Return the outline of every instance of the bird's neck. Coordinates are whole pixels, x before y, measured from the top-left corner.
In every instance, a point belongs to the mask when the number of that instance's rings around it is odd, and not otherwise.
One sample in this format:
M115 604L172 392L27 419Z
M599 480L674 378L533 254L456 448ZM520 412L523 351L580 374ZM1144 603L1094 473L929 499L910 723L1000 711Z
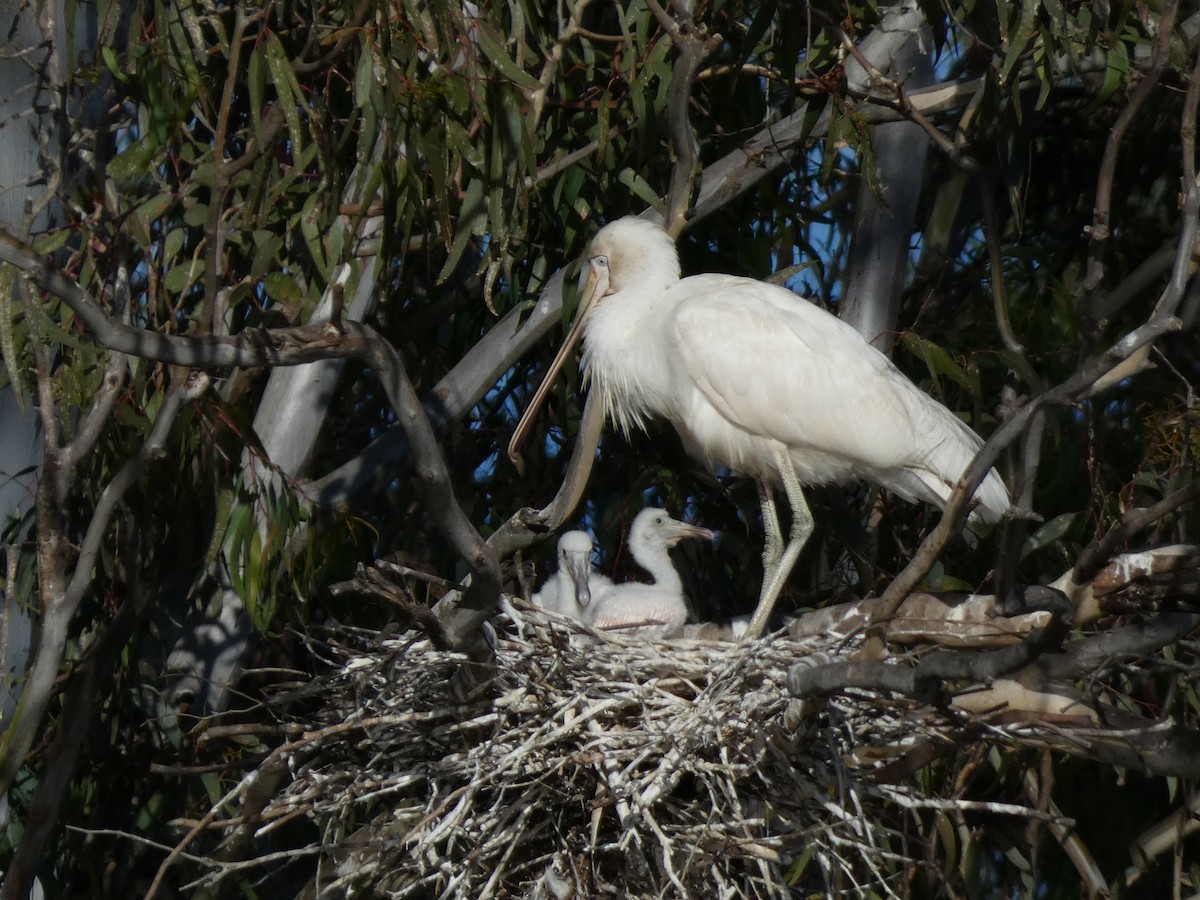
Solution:
M654 587L677 592L682 592L682 582L666 548L661 546L650 547L634 547L630 549L635 562L651 575Z
M668 339L667 328L674 301L672 294L660 288L627 289L603 298L589 320L584 337L584 364L587 381L598 394L606 412L606 418L627 434L644 427L649 418L669 415L672 379L664 368L669 362L669 355L663 353L662 342Z

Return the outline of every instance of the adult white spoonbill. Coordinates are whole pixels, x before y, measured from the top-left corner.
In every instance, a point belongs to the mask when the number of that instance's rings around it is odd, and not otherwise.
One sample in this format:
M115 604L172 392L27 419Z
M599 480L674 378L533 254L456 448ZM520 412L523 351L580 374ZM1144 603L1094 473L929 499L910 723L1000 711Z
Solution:
M581 620L593 593L611 586L611 579L592 570L590 560L593 544L592 538L584 531L569 531L560 536L557 547L558 569L550 577L539 592L534 593L531 599L535 605Z
M672 519L663 509L648 508L641 511L633 521L627 543L631 556L654 579L652 583L628 582L593 591L591 605L585 610L583 620L597 628L625 629L627 633L648 637L667 636L685 624L688 614L681 578L669 555L669 550L681 540L698 538L712 540L714 536L711 530Z
M786 289L747 278L710 274L681 278L676 245L659 225L636 218L622 218L600 229L590 246L588 275L576 321L509 444L513 457L552 382L582 334L585 376L601 399L608 418L626 433L656 415L672 422L690 453L712 467L723 466L757 480L765 527L764 576L759 602L744 637L758 638L814 524L800 485L869 479L908 499L943 505L983 442L960 419L917 387L849 325ZM1008 489L993 469L974 494L973 519L994 522L1009 506ZM771 491L781 484L794 514L790 534L785 543Z

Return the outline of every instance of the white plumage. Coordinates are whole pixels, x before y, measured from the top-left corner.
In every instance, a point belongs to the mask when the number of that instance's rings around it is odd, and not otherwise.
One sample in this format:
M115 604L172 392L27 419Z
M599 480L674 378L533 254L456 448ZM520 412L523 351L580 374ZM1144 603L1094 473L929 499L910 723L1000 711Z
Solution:
M593 544L592 538L584 531L569 531L560 536L557 547L558 568L547 580L540 591L532 595L532 602L536 605L581 620L591 600L592 594L611 586L611 579L593 570L590 561Z
M621 218L596 234L589 253L589 274L574 327L513 437L512 456L548 387L582 334L586 375L611 420L626 433L656 416L672 422L690 453L712 467L723 466L757 479L766 533L763 588L746 637L758 637L813 525L801 485L869 479L908 499L943 505L983 441L950 411L920 390L852 327L786 289L751 279L720 275L699 275L681 279L676 245L660 226L637 218ZM1009 506L1007 488L993 469L976 492L972 519L994 522ZM793 511L792 533L784 542L771 489L782 485Z
M596 628L619 629L626 633L647 637L667 637L687 622L688 612L681 579L668 551L683 539L697 538L712 540L714 536L710 530L673 519L662 509L646 508L636 516L630 530L627 546L633 559L653 578L653 583L628 582L593 591L592 602L582 618Z

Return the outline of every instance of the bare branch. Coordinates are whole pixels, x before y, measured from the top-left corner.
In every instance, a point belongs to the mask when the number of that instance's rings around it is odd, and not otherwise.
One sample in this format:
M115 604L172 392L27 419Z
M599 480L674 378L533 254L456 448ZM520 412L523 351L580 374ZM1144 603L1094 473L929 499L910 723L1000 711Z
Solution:
M1188 87L1185 98L1180 128L1182 152L1182 166L1183 172L1182 189L1186 193L1196 181L1196 158L1197 109L1200 104L1200 44L1196 46L1196 60L1188 79Z
M543 509L524 508L516 513L488 539L499 555L503 557L543 539L562 525L578 504L589 476L604 423L602 406L589 392L581 419L579 430L563 481L553 500Z
M1082 323L1093 322L1095 294L1104 279L1104 258L1106 243L1110 235L1110 222L1113 185L1117 160L1128 129L1160 79L1169 59L1170 40L1178 7L1178 0L1168 0L1160 15L1152 46L1151 62L1142 79L1114 124L1102 158L1096 192L1093 224L1087 229L1089 234L1088 263L1078 310Z
M61 459L54 475L61 480L56 489L60 497L65 497L69 486L67 481L74 469L94 448L117 400L129 369L129 357L125 354L114 352L110 355L98 392L93 399L91 407L83 418L75 436L70 443L61 448ZM131 311L128 267L123 263L118 263L115 290L116 299L115 308L117 320L128 327Z
M1200 481L1195 481L1165 497L1149 507L1129 509L1120 522L1113 525L1105 535L1095 540L1084 549L1076 563L1073 578L1079 583L1090 581L1112 556L1114 552L1136 533L1154 524L1179 507L1200 499Z
M689 115L690 97L701 64L723 41L719 34L707 35L703 26L697 25L682 4L676 4L674 18L655 0L646 0L656 19L670 37L679 55L675 62L668 91L668 124L674 157L664 224L668 233L677 238L683 230L690 215L694 193L701 172L699 149Z

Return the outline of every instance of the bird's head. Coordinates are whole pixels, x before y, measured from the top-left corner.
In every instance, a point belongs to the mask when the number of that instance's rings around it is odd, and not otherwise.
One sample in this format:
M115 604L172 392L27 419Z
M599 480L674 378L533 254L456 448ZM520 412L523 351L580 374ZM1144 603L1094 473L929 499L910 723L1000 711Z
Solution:
M696 539L713 540L715 536L712 530L673 519L664 509L648 508L641 511L634 519L630 532L630 544L661 544L672 548L684 539Z
M660 224L636 217L624 217L604 226L593 238L587 254L587 266L578 321L587 315L603 297L634 286L666 289L681 277L678 256L674 242Z
M588 607L591 598L588 580L591 573L590 555L593 548L592 538L585 532L579 531L572 531L564 534L560 539L558 545L558 554L560 569L567 573L574 586L577 603L582 608Z
M625 217L608 224L595 235L588 251L579 305L573 325L512 435L508 450L509 459L521 470L522 466L519 451L552 385L583 334L585 325L601 300L628 287L635 286L642 290L666 289L679 279L680 272L678 256L673 240L660 225L635 217Z

